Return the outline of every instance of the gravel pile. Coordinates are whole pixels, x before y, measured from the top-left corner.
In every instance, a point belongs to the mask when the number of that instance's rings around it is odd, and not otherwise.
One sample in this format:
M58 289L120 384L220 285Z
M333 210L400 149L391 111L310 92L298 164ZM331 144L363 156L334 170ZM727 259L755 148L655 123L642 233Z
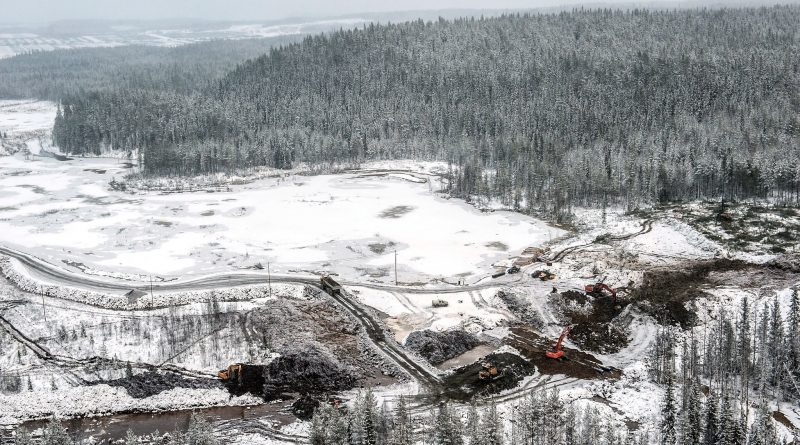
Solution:
M461 330L451 330L443 332L438 332L429 330L413 331L407 338L405 344L406 347L424 358L434 366L462 354L472 349L481 344L481 341L474 335Z

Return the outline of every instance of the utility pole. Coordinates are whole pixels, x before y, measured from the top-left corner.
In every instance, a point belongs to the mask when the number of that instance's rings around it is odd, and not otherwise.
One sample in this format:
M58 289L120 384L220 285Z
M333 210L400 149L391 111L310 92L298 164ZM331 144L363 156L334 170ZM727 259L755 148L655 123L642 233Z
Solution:
M155 307L154 306L153 286L153 284L152 275L149 276L150 280L150 286L151 304L151 308Z
M268 279L269 293L269 297L272 298L271 277L270 262L268 262L268 268L267 266L268 272Z
M397 251L395 248L394 255L394 262L395 280L395 286L399 285L398 284L397 273Z

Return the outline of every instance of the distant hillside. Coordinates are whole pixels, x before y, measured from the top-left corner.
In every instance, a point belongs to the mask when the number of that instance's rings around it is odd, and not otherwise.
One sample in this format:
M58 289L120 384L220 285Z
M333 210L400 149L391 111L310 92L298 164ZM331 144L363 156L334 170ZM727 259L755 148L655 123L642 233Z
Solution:
M458 196L496 198L513 206L561 214L574 204L601 205L620 201L633 208L642 202L694 198L769 196L797 203L800 168L798 142L800 135L800 57L797 28L800 18L798 6L751 9L660 11L626 11L600 10L379 25L309 38L244 63L200 94L122 88L76 94L66 99L55 127L55 141L67 151L97 150L112 143L117 148L141 148L146 171L151 174L191 174L260 165L288 167L300 161L318 164L401 157L449 160L458 166L451 191Z

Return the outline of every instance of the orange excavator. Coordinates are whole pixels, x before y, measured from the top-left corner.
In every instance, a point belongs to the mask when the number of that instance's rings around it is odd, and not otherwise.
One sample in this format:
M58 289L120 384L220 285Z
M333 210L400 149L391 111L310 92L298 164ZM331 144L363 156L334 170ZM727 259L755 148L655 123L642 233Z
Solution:
M559 359L564 356L564 352L562 349L562 343L565 337L570 333L572 327L571 325L565 327L562 332L557 341L554 345L553 350L545 352L547 357L553 359Z
M601 281L593 285L591 284L586 285L585 288L586 293L595 296L600 296L604 295L603 291L608 292L611 296L613 300L613 304L616 304L617 300L617 289L612 288Z

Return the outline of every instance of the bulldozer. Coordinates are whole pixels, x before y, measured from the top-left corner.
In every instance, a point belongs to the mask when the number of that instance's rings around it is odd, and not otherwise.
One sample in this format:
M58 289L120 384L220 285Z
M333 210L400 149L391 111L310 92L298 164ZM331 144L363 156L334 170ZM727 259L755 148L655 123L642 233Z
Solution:
M492 380L499 375L498 370L496 366L489 362L484 362L481 364L482 368L478 373L479 379L485 381Z

